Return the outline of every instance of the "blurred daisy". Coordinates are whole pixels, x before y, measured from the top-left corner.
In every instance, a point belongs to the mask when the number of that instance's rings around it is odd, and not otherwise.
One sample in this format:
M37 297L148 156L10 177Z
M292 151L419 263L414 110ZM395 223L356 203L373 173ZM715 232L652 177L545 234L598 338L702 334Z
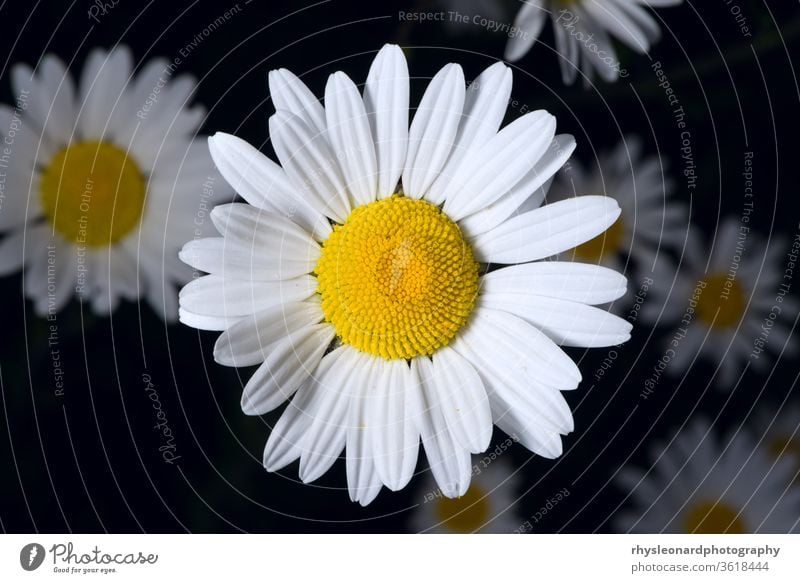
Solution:
M500 62L486 69L467 92L461 67L450 63L431 80L409 128L409 79L405 57L397 46L385 46L371 66L363 96L341 71L328 78L324 109L300 80L284 69L270 73L270 90L278 112L270 119L270 133L281 167L233 135L217 134L210 140L211 153L224 177L250 203L219 206L210 214L222 237L188 242L180 256L195 268L211 273L181 290L181 320L190 326L223 331L215 347L215 360L230 367L261 364L244 389L242 407L246 414L263 415L297 393L273 430L263 457L267 470L278 470L300 457L300 478L308 483L323 475L345 447L350 498L367 505L384 485L395 491L405 486L413 475L420 436L434 477L447 497L464 496L471 478L470 454L487 448L494 423L535 452L551 458L561 454L560 436L572 430L572 415L560 391L574 389L581 379L578 367L557 345L600 346L617 344L629 338L629 324L591 305L611 301L625 292L625 277L599 266L537 261L598 235L617 219L620 209L612 199L590 195L538 208L527 200L564 162L575 147L571 136L555 136L555 118L543 111L531 112L500 130L511 86L511 71ZM484 265L507 266L485 274Z
M673 439L669 445L654 452L654 463L648 472L624 468L617 476L617 483L629 493L634 509L620 514L614 525L619 532L649 533L730 534L753 533L788 533L797 531L800 514L800 490L788 489L787 484L793 474L793 468L789 460L773 460L748 433L740 431L723 446L706 421L698 421L689 425Z
M485 460L477 460L472 469L473 480L464 495L453 499L444 496L432 477L423 481L416 507L412 512L411 525L415 532L440 533L511 533L518 529L522 520L513 510L518 495L517 491L519 480L512 465L503 459Z
M797 304L792 298L780 295L780 285L783 275L782 257L786 248L775 241L768 249L760 237L730 217L722 223L714 239L710 255L694 233L690 233L674 287L658 286L652 289L653 301L642 309L643 321L677 326L675 334L669 341L669 365L666 370L681 375L697 355L702 355L719 365L717 381L727 386L735 382L746 363L758 370L764 370L769 364L768 351L781 352L787 356L796 353L796 343L785 320L793 321L797 313Z
M769 455L776 459L788 459L792 464L794 472L792 478L795 483L800 479L800 406L793 404L785 404L778 410L762 410L755 415L753 421L756 436L760 438L762 443Z
M524 4L517 15L513 26L520 31L510 38L506 47L505 58L510 61L517 61L527 53L539 36L548 16L552 20L563 80L568 84L574 83L580 70L586 77L586 83L590 82L595 72L605 81L612 82L627 74L619 63L611 35L635 51L644 55L660 37L660 28L646 8L673 6L680 4L683 0L524 0Z
M189 238L206 232L203 210L233 193L218 177L204 143L192 141L205 113L201 107L186 108L196 83L189 75L173 78L167 60L156 59L145 65L134 79L132 54L124 47L107 52L97 49L90 53L77 87L61 61L53 55L45 56L34 71L24 64L13 67L10 78L18 101L15 108L0 105L0 128L8 148L2 161L6 174L0 208L0 232L7 233L0 243L0 275L24 269L24 291L39 315L52 315L76 294L88 301L97 314L108 314L123 299L134 300L144 296L155 310L168 320L177 318L177 287L190 280L193 272L176 258L180 247Z
M686 236L689 217L687 205L671 200L672 181L664 177L663 161L656 157L643 158L641 141L634 137L629 137L619 143L614 150L601 154L596 165L590 171L573 159L558 173L546 198L551 202L568 199L584 193L605 194L616 199L621 209L620 217L608 230L594 238L559 255L559 260L572 260L602 265L621 272L633 271L635 282L658 278L658 285L670 287L675 271L668 256L663 255L665 250L680 249ZM614 304L625 308L628 297Z

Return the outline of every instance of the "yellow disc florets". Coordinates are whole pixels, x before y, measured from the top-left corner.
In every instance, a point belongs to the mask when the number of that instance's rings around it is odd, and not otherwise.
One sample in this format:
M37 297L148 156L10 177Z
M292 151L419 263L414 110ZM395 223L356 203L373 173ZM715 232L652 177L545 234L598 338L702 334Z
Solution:
M478 265L458 226L437 207L427 202L397 195L356 208L342 225L337 225L325 243L316 270L324 314L342 341L362 351L389 359L429 355L449 343L466 321L474 305L478 282Z
M40 198L45 216L59 234L71 241L91 247L107 246L117 241L134 229L141 219L145 200L145 180L138 167L125 151L108 142L96 141L86 141L69 145L56 153L43 172L40 183Z

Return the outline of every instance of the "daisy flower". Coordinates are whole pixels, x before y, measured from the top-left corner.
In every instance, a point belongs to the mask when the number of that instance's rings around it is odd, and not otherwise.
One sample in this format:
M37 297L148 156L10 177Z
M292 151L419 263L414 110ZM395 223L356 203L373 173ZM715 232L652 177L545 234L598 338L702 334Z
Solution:
M429 476L422 483L418 492L417 505L411 518L411 526L415 532L438 533L511 533L518 529L522 521L513 508L518 496L517 491L519 480L511 463L504 459L487 457L476 460L472 468L472 480L468 489L463 496L452 498L444 496L433 478Z
M205 115L203 107L186 107L196 83L188 74L171 79L173 71L166 60L156 59L144 65L134 79L132 55L126 47L107 52L97 49L90 53L77 86L58 57L46 55L34 70L21 64L11 70L11 80L17 99L16 107L0 106L0 129L7 147L0 162L4 175L0 212L0 276L24 269L24 291L39 315L53 315L76 294L88 302L95 313L108 315L122 299L146 298L154 310L170 321L177 318L177 288L191 279L193 271L179 261L176 254L187 239L207 232L204 208L215 204L233 192L218 176L204 143L193 139Z
M612 82L627 75L619 63L611 36L615 37L631 49L644 55L660 37L660 28L646 8L674 6L680 4L683 0L524 0L524 5L517 14L514 24L521 32L511 37L506 46L505 58L510 61L517 61L525 55L539 36L548 16L553 23L556 49L558 53L563 81L568 84L574 83L580 70L585 76L588 85L595 72L605 81Z
M629 492L634 507L632 511L621 513L614 523L618 531L641 533L735 534L746 533L788 533L797 531L800 512L800 490L786 488L793 475L793 465L787 460L773 460L746 432L740 431L725 443L720 443L707 421L700 420L689 425L666 446L654 451L654 462L647 472L624 468L617 476L618 485Z
M726 387L733 384L747 363L756 370L764 370L770 363L769 352L782 352L787 356L796 353L796 343L785 320L792 321L797 313L797 303L781 292L783 245L775 241L768 249L757 234L735 219L729 218L722 223L714 239L710 254L692 231L687 238L685 252L673 287L656 286L652 289L653 301L644 306L641 313L643 321L676 327L667 349L669 364L666 370L678 375L686 370L696 355L704 356L719 366L717 381Z
M446 497L465 495L471 479L470 455L488 447L493 422L534 452L553 458L561 453L561 435L573 430L572 415L560 391L576 388L581 378L577 365L557 346L615 346L629 337L630 325L592 305L611 301L625 292L625 277L600 266L538 261L600 234L617 219L620 210L612 198L588 196L541 207L527 199L562 165L575 147L571 136L555 136L555 118L543 111L531 112L500 130L511 88L511 71L500 62L490 66L466 91L463 72L457 64L447 65L432 78L409 127L409 77L404 55L398 46L384 46L373 62L362 94L342 71L329 76L323 107L297 77L284 69L269 73L270 89L277 111L269 120L270 135L280 166L234 136L217 134L209 140L211 153L221 173L249 203L218 206L210 215L221 236L188 242L180 255L189 265L210 274L187 285L180 294L182 322L199 328L222 331L213 355L224 366L259 366L244 388L242 407L246 414L262 415L294 396L272 431L264 453L264 467L273 472L300 458L300 478L308 483L322 476L345 448L350 498L366 506L384 485L395 491L405 486L414 474L420 437L434 477Z
M685 239L689 215L687 205L671 200L672 181L663 176L663 163L656 156L643 158L641 141L634 137L629 137L619 143L614 150L600 154L596 165L589 170L573 159L557 174L546 197L551 202L568 199L583 193L604 194L615 198L621 209L620 217L608 230L594 238L559 255L558 260L571 260L597 264L622 272L633 271L633 280L639 284L649 281L648 289L658 281L657 285L669 287L674 276L674 267L670 259L663 252L668 249L679 249ZM629 289L629 295L612 305L614 309L625 309L633 289Z
M761 438L761 442L770 456L776 459L789 459L794 471L792 478L796 484L800 478L800 407L796 404L785 404L778 410L761 410L755 415L753 424L755 431L755 435Z

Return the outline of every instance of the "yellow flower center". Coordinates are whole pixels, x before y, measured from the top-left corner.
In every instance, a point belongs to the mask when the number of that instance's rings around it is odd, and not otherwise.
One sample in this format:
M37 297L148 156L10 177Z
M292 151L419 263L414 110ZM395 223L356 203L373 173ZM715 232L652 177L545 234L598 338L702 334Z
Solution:
M140 222L145 202L145 180L138 167L125 151L107 142L99 141L85 141L66 146L56 153L42 174L40 184L40 197L46 219L52 224L55 230L66 239L92 247L107 246L119 240L131 231Z
M573 251L574 255L581 260L593 263L597 263L611 255L619 252L623 238L623 223L621 215L606 231L595 237L575 247Z
M705 286L700 292L696 308L696 312L699 319L710 327L723 328L734 326L742 319L746 306L746 295L741 285L735 280L731 280L724 274L712 274L703 279Z
M449 343L466 321L475 303L478 281L478 265L458 226L435 206L424 201L396 195L355 208L342 225L337 225L324 244L316 269L323 312L342 341L362 351L388 359L408 358L430 354Z
M436 517L443 527L456 533L469 533L474 532L483 527L490 518L490 508L488 494L477 486L473 484L461 498L452 498L441 497L436 500Z
M743 534L747 532L744 522L736 509L720 501L707 501L695 505L689 508L684 517L684 532L690 534Z

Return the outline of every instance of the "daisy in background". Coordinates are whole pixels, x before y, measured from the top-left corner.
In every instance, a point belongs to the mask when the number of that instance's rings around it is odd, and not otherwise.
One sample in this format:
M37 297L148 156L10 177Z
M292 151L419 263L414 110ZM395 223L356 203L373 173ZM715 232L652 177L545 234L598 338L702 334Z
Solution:
M188 238L207 233L206 209L232 195L232 191L218 176L204 142L193 139L206 113L200 106L186 106L197 82L187 74L172 78L174 71L163 58L150 61L134 76L132 55L124 46L108 52L98 49L91 51L77 85L56 56L46 55L34 70L24 64L13 67L10 78L17 100L16 107L0 106L0 129L8 150L2 160L6 177L0 207L0 276L24 270L24 292L40 316L53 315L76 294L88 302L96 314L109 314L122 299L146 298L153 309L169 321L177 318L177 287L191 280L193 271L179 261L176 254Z
M782 353L786 358L796 353L797 344L787 323L793 321L797 314L797 303L781 289L785 246L775 240L768 248L758 235L733 217L722 222L713 240L704 246L694 231L689 232L686 248L673 287L655 286L652 291L653 301L644 305L641 313L642 321L674 327L675 332L668 342L669 366L665 369L676 375L683 374L696 356L701 355L719 366L717 381L724 386L733 385L747 363L756 370L765 370L770 364L769 352Z
M523 6L515 18L514 27L520 31L510 38L506 47L505 58L510 61L518 61L527 53L538 38L548 17L552 21L563 81L568 84L574 83L580 70L588 86L596 72L604 81L611 82L628 75L619 63L611 35L639 54L645 54L660 37L660 29L656 21L648 12L647 8L676 6L683 0L523 0Z
M780 533L797 532L800 519L800 490L787 488L794 471L790 460L775 460L744 430L722 443L705 419L686 425L669 444L654 450L652 467L645 472L626 468L620 471L616 478L618 485L629 493L632 509L619 515L614 521L618 532L707 534Z
M281 166L235 136L218 133L209 140L211 154L224 177L250 203L217 206L210 216L222 236L192 241L183 248L180 258L207 275L187 285L180 294L182 322L206 330L222 330L213 355L224 366L259 366L244 388L242 407L246 414L261 415L292 399L270 435L264 454L264 467L273 472L300 458L300 479L310 483L326 473L344 448L350 497L366 506L384 485L393 490L403 488L413 476L421 438L433 476L446 497L464 496L471 480L470 454L486 450L495 424L531 450L549 458L561 455L561 436L574 429L571 413L560 391L575 389L582 378L576 364L557 346L608 346L628 340L630 324L593 306L624 295L626 278L606 268L567 262L537 262L598 235L617 219L620 211L613 198L586 196L541 207L527 200L559 169L575 147L571 136L555 136L555 119L545 111L532 112L500 129L511 90L512 72L500 62L491 66L466 90L462 68L450 63L432 78L409 127L409 75L401 48L387 44L373 62L362 94L342 71L329 76L323 107L299 79L284 69L269 73L270 90L277 112L269 119L270 136Z
M565 200L584 193L602 194L615 198L622 211L616 222L603 233L584 243L559 255L558 260L571 260L601 265L620 272L632 272L635 286L630 286L626 297L614 303L614 310L626 310L635 290L657 286L668 289L672 284L675 269L671 259L663 251L680 249L686 236L689 218L688 205L674 201L671 197L673 182L664 176L664 163L657 156L643 158L641 140L628 136L611 151L600 154L596 165L588 169L573 159L558 173L546 197L549 202Z
M518 497L519 478L512 464L506 460L499 458L492 460L488 458L477 459L472 469L472 480L468 489L462 497L450 498L444 496L433 478L429 476L422 483L418 491L417 506L412 510L411 527L414 532L439 533L511 533L518 529L522 521L515 511L514 506Z
M757 412L753 419L752 425L755 436L759 438L769 455L776 459L788 459L791 463L794 471L791 479L795 485L800 479L800 407L796 404L788 404L784 403L780 409L763 409Z

